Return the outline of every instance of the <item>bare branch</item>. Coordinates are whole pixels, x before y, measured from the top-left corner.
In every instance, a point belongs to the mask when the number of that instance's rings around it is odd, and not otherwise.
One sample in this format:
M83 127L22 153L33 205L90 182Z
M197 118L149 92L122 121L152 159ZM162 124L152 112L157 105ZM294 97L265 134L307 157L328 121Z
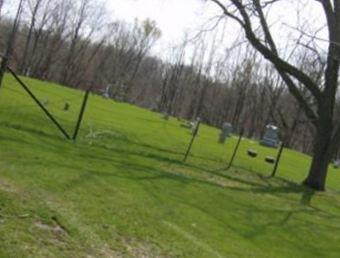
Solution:
M279 71L283 74L288 74L292 76L302 83L313 95L317 99L319 103L322 101L322 95L320 90L318 87L305 73L281 58L273 50L266 47L256 35L252 27L252 23L245 7L240 1L234 0L230 0L237 9L242 18L241 23L244 30L247 38L252 45L254 47L267 59L272 62ZM234 19L236 19L232 17L236 17L237 21L241 19L236 16L229 13L227 9L220 1L216 0L211 0L220 6L224 6L223 10L226 15ZM269 33L268 38L270 35L269 27L267 33ZM291 90L294 84L291 84ZM296 88L297 92L299 90Z

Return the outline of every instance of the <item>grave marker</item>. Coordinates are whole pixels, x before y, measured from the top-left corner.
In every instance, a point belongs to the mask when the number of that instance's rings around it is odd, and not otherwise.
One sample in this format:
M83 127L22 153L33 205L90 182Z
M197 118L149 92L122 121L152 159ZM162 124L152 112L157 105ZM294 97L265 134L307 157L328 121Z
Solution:
M225 143L226 139L231 136L231 134L233 130L233 128L231 124L229 123L223 123L223 124L219 137L219 141L221 144Z
M267 125L266 127L266 131L260 143L262 145L269 147L277 148L278 147L280 142L279 137L279 132L278 127L277 127L273 125Z

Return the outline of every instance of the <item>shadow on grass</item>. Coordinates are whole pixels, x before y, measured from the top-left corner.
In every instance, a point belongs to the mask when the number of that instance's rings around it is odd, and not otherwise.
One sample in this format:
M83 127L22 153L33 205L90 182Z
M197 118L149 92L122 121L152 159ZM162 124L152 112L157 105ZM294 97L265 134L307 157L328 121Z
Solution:
M126 150L123 153L124 159L116 159L95 154L91 155L81 153L80 157L86 159L91 162L96 161L107 162L118 169L113 172L106 172L70 164L68 165L62 162L55 162L54 166L67 168L79 171L86 171L87 176L82 177L77 183L77 180L67 185L70 187L77 185L84 179L89 179L88 176L111 177L124 178L129 180L140 181L170 180L187 185L192 184L205 185L211 187L254 194L269 194L273 195L296 193L301 195L300 205L307 206L322 212L322 211L311 206L311 202L315 192L310 189L287 180L278 178L270 179L258 174L249 174L250 176L246 178L242 178L242 173L231 173L227 174L210 172L205 170L206 174L214 175L236 183L240 186L230 186L209 180L209 178L198 178L195 176L190 176L171 170L167 170L154 166L158 164L153 163L150 165L141 164L128 155L136 155L140 156L140 153L131 152ZM143 153L145 157L161 162L166 162L171 164L182 165L195 169L197 167L181 163L175 159L165 158L158 155ZM115 151L122 153L121 149ZM284 195L279 196L284 199ZM238 176L232 176L236 174Z
M90 146L93 148L93 152L89 153L85 151L82 151L82 146L78 149L79 153L76 155L81 158L94 161L108 162L112 163L114 161L112 153L117 153L116 157L121 157L128 160L133 158L132 156L142 157L156 161L160 163L165 163L171 165L175 165L188 168L205 174L211 176L215 176L241 184L252 187L252 192L267 193L301 192L301 186L287 180L280 178L281 182L285 183L288 187L279 187L273 188L269 179L257 174L252 175L251 177L243 178L240 175L232 176L236 173L231 173L230 170L226 173L222 173L221 171L211 170L189 163L183 163L181 159L182 157L177 154L183 155L181 153L161 148L156 148L151 145L136 142L125 137L121 139L122 145L107 145L103 144ZM38 134L46 139L51 138L58 141L55 147L59 147L63 140L53 135L43 134L40 131L36 130L31 131L28 127L24 129L28 132ZM32 142L10 138L10 140L29 145L32 145ZM130 164L128 168L132 169L138 166L136 162ZM52 146L50 142L46 147L43 143L38 146L45 148L49 146L50 151ZM143 167L148 170L153 170L155 167L147 166ZM170 153L177 155L174 157L165 156ZM140 147L141 149L131 147L131 145ZM307 194L303 200L308 200ZM261 180L254 180L254 176L255 175L256 178ZM151 151L145 151L144 147ZM22 128L14 128L18 130ZM97 150L101 150L97 154ZM243 188L237 189L241 191ZM57 165L62 166L62 163ZM305 204L308 201L304 201ZM158 154L160 153L165 155Z
M58 135L58 129L55 129L55 133L47 133L46 131L39 129L38 129L21 124L15 124L6 122L2 122L1 121L0 126L10 129L18 130L42 137L48 137L52 139L59 139L62 137L60 132L60 135ZM18 141L18 139L10 138L10 140L15 141L15 140ZM6 135L5 137L1 137L4 139L8 138Z
M65 190L69 190L76 186L81 187L84 180L91 180L97 177L105 179L101 182L107 182L118 179L128 180L137 183L138 186L143 187L144 191L168 214L172 214L174 212L171 207L171 202L176 202L195 209L218 221L225 227L227 227L243 237L252 239L259 235L267 233L270 228L278 228L287 225L293 218L296 219L298 214L307 215L339 220L339 216L317 208L311 205L312 198L315 193L309 189L293 183L287 184L276 179L276 184L284 184L281 186L275 185L265 186L249 187L249 184L243 187L225 186L209 181L187 176L180 173L176 174L172 171L157 168L148 165L138 164L132 160L128 161L114 161L118 171L103 171L96 169L84 169L81 167L71 166L72 169L82 171L83 175L77 179L69 183ZM206 203L207 199L200 200L200 197L194 198L189 198L184 196L177 192L171 193L171 190L184 189L190 186L190 189L198 187L203 191L211 192L209 188L219 189L223 192L213 192L217 194L224 192L226 198L232 197L226 201L231 205L226 207L225 212L238 214L240 211L240 220L247 224L248 230L241 230L241 226L235 225L231 222L227 222L223 214L209 208ZM238 200L233 198L241 191L247 194L269 194L286 200L286 194L294 193L301 196L301 206L296 203L290 208L280 208L276 205L272 208L260 205L255 202ZM273 214L273 218L268 218L263 214ZM167 194L161 189L168 185ZM256 219L258 216L264 218L259 221ZM193 193L184 191L185 195ZM55 164L61 166L66 166L63 164Z
M117 148L103 144L103 139L108 142L120 143L121 146L129 146L131 149L133 145L139 148L144 148L149 150L148 154L143 154L146 150L140 151L133 151L129 150L131 155L136 155L143 156L147 158L152 158L157 159L164 162L170 163L181 164L190 167L194 167L194 165L187 165L190 163L183 163L182 160L184 156L185 152L185 147L180 151L168 149L146 143L141 141L135 136L126 136L122 130L114 129L110 128L110 133L104 134L100 136L104 138L97 140L93 146L104 148L108 150L117 151ZM22 131L40 137L47 139L49 138L53 140L62 140L67 141L61 134L55 126L49 121L45 122L51 124L51 128L38 129L35 127L26 126L25 124L17 124L13 123L3 122L0 125L9 128ZM192 153L188 157L199 159L206 161L217 162L222 161L215 157L209 157L200 155L196 155ZM166 157L161 155L154 154L151 152L159 152L168 155L175 155L179 159L174 159ZM123 147L119 149L119 152L127 154L126 148ZM21 140L10 138L10 140L20 142ZM196 169L206 170L206 169L195 166ZM78 142L87 143L89 142L82 140ZM69 123L67 127L71 126ZM5 136L3 139L7 139ZM69 134L72 132L68 132ZM189 143L189 137L188 140Z
M311 189L304 187L304 190L301 197L301 204L307 206L311 206L311 202L314 195L315 195L315 191Z
M112 173L89 169L85 167L65 164L65 162L56 162L54 166L63 167L83 171L85 170L96 176L121 177L133 180L146 180L150 181L159 180L170 180L179 182L182 184L202 184L234 191L246 192L252 194L270 194L274 195L294 193L301 194L301 204L312 208L322 212L322 211L310 205L315 192L302 186L282 178L269 179L259 174L243 172L236 174L230 170L224 173L207 169L190 163L184 163L181 161L182 153L157 147L143 143L139 143L130 138L125 137L122 139L111 139L115 141L119 140L122 145L111 146L100 144L91 146L93 149L92 153L82 149L82 147L88 147L88 144L81 142L77 147L77 151L75 159L81 158L91 162L101 162L114 164L120 172ZM43 134L39 131L25 128L25 131L43 136L46 140L50 138L57 141L50 141L46 147L43 143L38 143L26 142L22 139L19 140L10 138L10 140L30 145L35 144L46 150L48 145L49 151L53 151L53 142L58 148L63 143L62 139L53 135ZM180 172L166 170L156 167L159 163L168 164L191 169L192 171L200 174L188 176ZM140 164L135 160L134 155L158 162L151 165L144 165ZM236 183L236 186L231 186L220 183L215 180L210 180L210 177L215 177ZM174 155L174 157L169 157L168 153ZM13 129L22 129L21 127L17 128L13 126ZM52 164L54 161L45 161ZM72 188L72 183L67 185ZM81 180L87 180L86 176ZM78 185L80 182L73 182ZM116 153L116 155L111 154Z

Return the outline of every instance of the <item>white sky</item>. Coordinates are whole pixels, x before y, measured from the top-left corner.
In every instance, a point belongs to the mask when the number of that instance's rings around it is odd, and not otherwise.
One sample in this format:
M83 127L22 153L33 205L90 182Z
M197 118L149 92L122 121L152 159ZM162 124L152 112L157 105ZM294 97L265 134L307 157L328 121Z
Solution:
M148 18L156 21L158 26L162 31L162 38L155 49L158 55L164 53L164 51L169 45L178 43L184 38L184 34L187 32L192 36L197 33L201 25L205 23L210 17L220 14L220 10L215 4L200 0L106 0L108 9L118 18L130 22L137 18L142 20ZM296 37L294 30L289 29L286 24L295 27L298 21L301 24L308 21L310 27L317 29L325 23L322 10L316 1L304 0L286 0L279 4L275 4L270 13L270 19L274 25L273 35L280 44L280 39L290 37ZM234 23L230 23L227 27L226 36L232 41L237 35L238 28ZM301 13L300 14L300 21L297 20L297 10L291 4L300 4ZM317 35L326 39L328 31L324 30Z
M205 4L204 1L196 0L106 0L108 9L118 18L132 23L136 17L141 20L148 18L156 21L158 26L162 32L162 37L158 45L158 52L164 51L162 50L170 45L181 43L186 33L193 35L197 32L201 24L214 14L218 10L212 5Z
M186 31L198 25L199 18L202 14L206 5L198 0L107 0L107 5L116 17L132 22L134 18L143 19L150 18L156 21L162 32L164 37L170 41L172 40L176 40Z

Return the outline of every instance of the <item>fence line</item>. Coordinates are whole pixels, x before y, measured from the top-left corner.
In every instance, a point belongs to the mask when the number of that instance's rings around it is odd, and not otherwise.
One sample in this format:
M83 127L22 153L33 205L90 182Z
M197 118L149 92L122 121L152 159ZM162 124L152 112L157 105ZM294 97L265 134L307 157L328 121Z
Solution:
M191 156L190 163L201 166L226 162L226 157L230 158L228 167L239 168L260 173L266 175L270 174L274 176L280 171L282 162L287 165L281 170L285 172L294 167L296 165L285 157L284 146L277 152L273 149L259 146L257 142L253 143L249 140L243 137L243 130L237 140L235 136L228 138L226 144L218 143L218 133L217 129L211 130L205 125L198 124L201 126L193 135L191 129L180 125L189 123L182 120L177 121L173 118L162 121L161 113L157 119L157 114L148 116L149 115L142 116L137 112L126 113L124 119L116 119L124 115L121 109L126 104L111 106L114 101L109 100L102 106L90 104L89 105L82 124L79 113L77 125L83 124L84 128L84 135L93 129L99 131L112 130L113 134L125 141L124 135L129 136L132 143L144 146L155 147L155 150L166 151L176 154L176 159L181 162L187 162L189 156ZM69 127L75 124L71 117L78 114L74 108L71 114L57 112L59 116L58 121L65 121ZM59 103L70 101L80 102L82 98L78 96L67 98L61 98L57 100L52 100L51 105L55 106ZM254 147L259 149L259 156L254 158L247 156L247 148L252 148L252 143ZM265 158L267 154L276 157L275 164L270 164L265 162ZM11 93L26 96L15 88L9 87L4 87ZM25 116L24 108L35 105L21 105L17 107L22 110L17 114ZM153 127L143 126L143 119L148 124L152 123ZM30 119L34 118L34 112L31 112L27 118ZM73 132L73 137L77 138L79 131L78 127L77 133ZM307 169L308 161L306 160L303 170ZM139 133L137 127L142 126L141 130ZM106 135L103 134L98 141ZM55 92L49 92L52 96ZM99 115L102 111L103 117ZM15 108L12 112L16 112Z

